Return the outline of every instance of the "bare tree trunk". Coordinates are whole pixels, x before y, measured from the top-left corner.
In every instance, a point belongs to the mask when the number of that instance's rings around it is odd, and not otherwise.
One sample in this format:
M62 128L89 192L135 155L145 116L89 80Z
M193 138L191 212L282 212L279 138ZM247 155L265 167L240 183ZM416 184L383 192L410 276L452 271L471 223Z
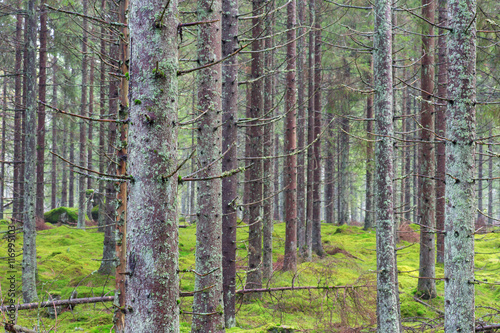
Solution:
M82 45L82 51L83 55L82 64L81 100L80 113L83 117L87 115L87 87L88 83L87 80L88 70L87 68L88 64L87 47L88 39L87 34L88 24L86 16L87 12L88 0L83 0L83 15L85 15L82 28L83 32ZM81 229L85 229L85 213L86 209L85 202L86 195L85 184L85 176L80 174L78 177L78 189L79 193L78 200L78 218L77 227ZM86 133L85 122L81 119L79 119L79 127L80 131L79 138L79 166L85 167L86 161L85 151L86 149Z
M373 121L369 120L366 123L367 139L368 139L366 151L366 192L365 201L366 199L365 208L366 210L364 224L364 231L374 227L375 225L374 189L374 165L373 142L374 138L373 131ZM366 110L366 118L369 119L373 118L373 94L369 94L367 97ZM370 66L373 71L373 59L370 59ZM373 78L370 76L370 82L373 82Z
M324 252L321 239L321 217L320 219L321 205L320 187L321 183L321 147L319 137L321 130L321 114L322 110L321 99L321 47L322 43L321 36L322 32L321 28L319 10L316 13L314 51L314 110L314 139L318 139L314 144L314 166L313 201L312 232L312 249L318 256L322 256Z
M474 299L474 222L476 214L475 182L471 180L475 177L475 144L476 132L475 107L476 95L476 0L449 0L449 22L448 27L452 29L447 41L448 59L448 95L446 127L446 135L449 140L446 144L446 186L445 255L444 269L445 279L445 332L475 332Z
M143 1L133 1L130 6L129 21L131 46L130 73L130 115L129 170L134 180L130 185L127 220L127 281L126 308L132 310L125 313L125 332L179 332L179 306L178 263L177 176L174 172L177 164L177 127L177 71L178 65L177 56L177 0L171 0L161 23L158 16L165 4L149 0ZM126 4L120 4L121 15L125 14L127 8Z
M489 177L488 184L488 210L487 215L490 217L494 216L493 215L493 158L492 153L493 155L493 150L492 139L490 138L488 144L488 154L490 155L488 159L488 179ZM492 129L492 124L490 121L489 126L489 137L493 136ZM493 220L492 218L488 218L488 223L489 225L493 224Z
M69 159L72 164L76 163L75 162L75 122L71 119L67 119L67 122L69 122L69 142L70 140L69 147ZM68 190L68 207L74 207L74 202L75 186L74 188L75 181L75 177L72 165L69 168L69 172L68 183L69 181ZM66 117L69 118L71 117Z
M421 190L420 207L421 218L420 221L420 255L419 276L417 290L421 297L425 299L435 298L437 296L435 279L435 190L433 177L435 173L435 149L433 141L434 139L434 105L432 104L431 95L434 90L434 37L428 37L434 35L434 30L432 24L424 25L422 40L422 61L421 78L422 98L420 122L422 127L420 131L420 137L422 141L419 146L420 150L419 166L421 176L420 181ZM430 22L434 23L435 2L432 0L422 0L422 16Z
M483 180L482 182L483 174L483 145L479 143L478 148L478 172L477 191L478 209L477 216L477 220L482 219L483 205Z
M325 223L334 223L335 220L334 215L334 207L335 207L333 190L334 186L334 167L335 163L334 152L335 147L334 142L335 140L333 118L333 114L329 112L325 116L325 121L328 127L325 134L325 153L326 157L325 164L324 196L325 214ZM329 104L333 105L334 101L329 96Z
M22 33L23 14L17 14L16 31L16 42L17 40L15 59L15 92L14 107L15 111L14 126L14 159L13 174L13 212L12 216L14 220L20 220L20 211L22 211L20 194L21 192L21 177L22 157L21 144L24 139L22 136L22 116L23 112L22 97L22 74L21 70L22 58L22 43L21 39Z
M273 163L272 159L265 159L263 162L263 195L264 199L263 204L263 216L262 220L263 228L263 243L262 268L263 278L267 280L272 277L273 269L273 256L272 252L273 246L273 237L272 237L274 221L273 220L273 212L274 208L272 195L275 194L273 172ZM266 75L264 83L264 112L265 118L271 118L273 115L272 111L274 103L275 84L275 79L274 75ZM263 143L263 156L272 156L274 147L273 143L274 137L274 122L266 122L264 126ZM266 32L265 49L272 49L274 42L274 31L273 27L275 23L274 15L266 17ZM274 51L267 51L265 54L265 66L270 72L274 67ZM271 12L274 8L274 0L268 4L266 10Z
M223 288L225 327L231 328L236 326L235 290L236 286L236 242L237 208L236 202L238 186L238 175L236 174L222 179L222 232ZM227 151L222 161L222 172L227 172L238 168L237 151L237 129L238 93L238 58L234 55L222 64L222 106L223 114L222 125L223 136L222 151ZM222 0L222 57L226 57L238 48L238 1ZM195 185L191 181L190 186Z
M376 0L375 5L374 64L374 81L375 91L374 110L377 140L375 146L375 162L376 166L375 181L375 204L377 231L376 235L377 241L377 315L378 323L377 332L381 333L392 332L396 333L400 332L399 306L398 301L397 270L395 244L394 196L392 179L394 175L393 160L394 153L393 138L394 132L393 115L392 41L391 0Z
M57 167L57 159L55 155L52 155L51 160L52 169L51 172L51 209L55 209L57 206L57 176L58 172ZM53 71L53 77L52 82L53 86L52 95L52 106L57 107L58 103L57 88L58 88L57 73L58 69L57 64L57 57L52 65ZM53 153L58 151L57 147L58 121L59 117L58 117L57 113L52 113L52 142L51 146Z
M350 179L349 164L349 134L350 128L349 119L346 117L349 112L349 94L344 88L340 93L340 99L339 103L342 116L340 120L340 126L342 130L339 132L340 138L340 146L339 183L339 192L338 196L340 201L339 218L338 225L349 224L350 220L349 211L350 184L349 177ZM348 80L348 73L344 73L343 79ZM344 58L344 67L348 66L348 65Z
M193 303L193 315L191 332L224 332L222 258L222 180L218 177L222 172L222 165L220 159L222 152L222 120L221 85L222 79L221 72L222 66L218 64L198 71L197 77L198 95L198 109L206 113L201 117L198 133L197 147L198 169L203 170L198 173L200 178L215 178L197 182L199 212L196 227L196 263L195 290L204 290L204 292L195 293ZM198 29L198 61L201 66L209 64L221 58L221 0L198 0L198 21L218 21L201 25Z
M262 138L263 130L261 126L254 126L259 122L253 121L248 125L255 125L251 127L251 134L249 138L249 157L258 157L255 159L251 160L252 166L250 170L249 197L248 214L249 234L248 268L246 284L245 288L252 289L262 287L261 255L262 256L261 214L260 210L262 205L262 160L258 159L262 154ZM251 65L252 79L259 79L253 82L251 86L251 99L250 118L257 119L261 118L263 113L263 80L260 78L263 73L263 55L259 52L254 52L262 50L263 41L259 39L262 33L262 26L260 18L255 18L251 20L253 25L252 32L252 37L256 39L252 44L252 58ZM258 16L263 13L264 0L256 0L252 2L254 16Z
M105 212L106 212L105 205L105 182L99 180L98 187L98 203L99 207L98 214L98 230L101 232L105 232ZM101 118L103 118L106 113L105 103L106 95L106 65L104 61L100 61L100 88L99 105ZM99 122L99 172L104 174L106 160L105 151L106 153L105 144L105 122ZM101 34L100 51L102 55L106 55L106 29L103 25L101 28ZM101 6L102 10L106 10L106 0L101 0Z
M69 171L68 164L64 163L60 166L62 167L61 194L61 207L68 207L68 169ZM62 143L61 141L62 147L61 152L62 156L66 156L67 149L68 133L68 121L67 117L61 117L60 121L61 121L63 129L61 134L62 136ZM64 104L67 105L67 103Z
M286 80L287 84L285 102L286 106L285 143L285 154L287 154L284 170L285 188L285 202L284 209L285 213L286 231L285 247L283 271L295 271L297 267L297 165L297 156L294 154L297 147L296 138L296 80L295 76L296 64L296 1L292 0L287 6L287 75Z
M45 140L45 108L44 104L38 103L38 124L37 128L36 163L36 194L35 213L36 217L43 219L44 217L44 184ZM38 99L41 101L46 102L46 83L47 77L46 73L47 61L47 14L45 4L47 0L41 0L40 5L40 32L39 37L40 45L39 56Z
M274 207L275 207L273 215L273 219L277 221L280 220L280 197L279 193L280 189L280 182L279 184L280 176L280 159L276 158L275 160L274 158L274 187L276 194L274 197ZM274 145L274 155L279 155L280 151L279 147L280 145L279 139L279 135L275 132Z
M23 299L25 303L33 302L38 299L36 285L37 264L36 255L36 217L35 213L36 195L36 180L35 176L36 166L34 157L36 153L36 137L35 139L37 106L36 99L36 29L37 25L36 20L36 0L29 0L25 18L28 30L26 34L26 52L27 70L25 74L26 86L25 96L26 98L26 107L25 118L26 122L24 135L26 144L25 149L25 164L24 179L25 185L23 213L23 249L22 272L22 289Z
M297 97L298 110L297 121L297 150L302 151L305 146L306 123L305 104L306 83L305 78L306 65L305 61L306 49L306 38L303 36L306 32L305 7L306 2L303 0L297 0L298 20L298 33L300 37L297 41L297 82L298 86ZM305 158L305 153L302 152L297 155L297 235L299 251L302 257L306 242L305 232L306 226L306 189Z
M5 183L5 157L6 135L6 129L7 107L7 78L3 77L3 92L2 97L3 101L2 120L2 127L1 150L0 159L2 160L1 164L0 177L0 219L4 219L4 205Z
M89 96L88 113L89 117L93 117L94 90L94 60L91 55L90 62L89 85ZM87 168L91 170L93 169L93 147L92 143L93 135L93 123L91 120L88 124L88 129L87 140L88 144L87 151ZM87 193L87 214L89 219L93 220L91 212L93 205L94 200L96 193L92 190L92 193ZM87 189L92 189L92 177L87 177Z

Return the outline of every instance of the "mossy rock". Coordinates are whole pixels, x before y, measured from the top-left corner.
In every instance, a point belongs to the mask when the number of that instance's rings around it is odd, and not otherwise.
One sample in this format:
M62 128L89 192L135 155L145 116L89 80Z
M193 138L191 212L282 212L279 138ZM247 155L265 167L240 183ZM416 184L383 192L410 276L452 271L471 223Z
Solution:
M274 326L267 329L268 332L275 333L291 333L295 332L295 329L292 327L285 325L281 325L277 326Z
M76 223L78 220L78 209L69 207L59 207L44 213L45 222L49 222L54 224L57 223L61 223L65 224L69 222L72 223Z

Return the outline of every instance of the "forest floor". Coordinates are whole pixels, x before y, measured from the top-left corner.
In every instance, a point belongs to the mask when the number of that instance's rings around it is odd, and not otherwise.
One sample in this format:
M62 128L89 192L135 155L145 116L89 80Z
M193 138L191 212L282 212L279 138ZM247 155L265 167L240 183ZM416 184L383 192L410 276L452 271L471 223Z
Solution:
M276 223L274 229L274 274L270 280L265 282L265 287L314 286L347 286L338 288L267 292L250 300L239 297L237 303L237 326L227 332L266 332L273 327L285 326L304 332L363 332L372 330L376 324L375 292L376 274L375 232L352 226L322 225L322 239L326 255L321 258L314 256L312 262L300 263L297 272L282 272L285 230L285 223ZM114 277L97 274L104 235L95 229L81 230L63 226L37 232L38 280L38 294L41 299L47 300L50 295L68 298L75 289L79 297L94 297L113 294ZM405 331L430 332L442 332L444 293L444 281L436 280L438 297L432 300L416 300L416 290L419 259L418 226L412 225L404 230L398 254L399 284L402 316ZM486 322L500 322L500 235L496 233L476 234L476 318ZM38 324L40 332L112 332L112 303L80 305L57 314L57 318L48 318L47 309L19 311L18 325L31 328ZM194 287L194 274L186 271L194 268L195 243L195 224L179 230L180 269L185 271L180 274L181 291L192 291ZM8 221L1 220L0 225L0 270L1 300L5 301L8 288L7 273L7 241L4 237ZM238 289L243 288L245 265L247 228L238 228ZM181 314L181 332L190 332L190 315ZM17 296L20 302L20 268L21 256L17 256L16 272ZM182 297L181 310L190 312L192 298ZM443 278L443 265L437 264L436 277ZM22 240L20 236L14 245L19 253L22 249ZM6 320L5 314L1 313L2 323Z

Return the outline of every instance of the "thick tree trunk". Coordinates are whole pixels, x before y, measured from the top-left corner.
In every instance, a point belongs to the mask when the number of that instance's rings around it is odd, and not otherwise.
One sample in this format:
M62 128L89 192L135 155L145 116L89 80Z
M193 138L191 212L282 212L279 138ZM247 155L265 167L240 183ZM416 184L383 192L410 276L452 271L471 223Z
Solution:
M286 111L285 138L285 154L287 154L284 171L285 187L285 203L284 208L285 214L286 230L285 247L283 271L295 271L297 267L297 165L297 156L295 155L296 145L296 83L295 73L296 65L296 1L292 0L287 6L287 67L285 107Z
M377 241L377 313L378 325L377 329L378 333L395 332L400 332L399 306L398 301L397 270L395 244L395 233L393 179L394 174L393 161L394 152L393 143L394 128L393 123L393 110L392 45L391 2L387 0L376 0L375 5L374 64L374 79L375 95L374 106L376 142L375 147L375 204L377 231L376 235Z
M446 199L445 242L445 332L475 332L474 300L474 223L476 212L475 184L473 180L475 176L475 149L476 125L475 121L476 81L476 0L449 0L449 26L452 30L448 38L447 47L449 61L448 66L448 101L446 117L446 135L449 140L446 144Z
M322 110L321 99L321 60L322 30L321 28L319 11L316 11L315 33L314 46L314 101L314 139L319 139L314 142L314 160L315 164L314 168L313 199L312 233L312 249L318 256L322 256L324 253L321 237L321 218L320 214L321 210L321 198L320 194L321 176L321 147L319 137L321 130L321 114Z
M262 142L263 130L262 126L256 126L260 121L253 121L248 124L252 125L249 140L249 157L257 157L251 161L250 175L249 192L250 192L248 210L249 237L248 268L246 284L246 288L251 289L262 287L261 255L262 257L262 238L261 229L262 227L260 209L262 204L262 160L258 158L262 157ZM263 55L259 52L254 52L262 50L263 43L260 39L262 32L262 28L261 19L255 18L251 20L253 25L252 32L252 37L257 38L252 45L252 59L251 63L252 79L258 79L251 84L251 97L250 118L255 119L261 118L263 113L263 80L261 77L263 73ZM256 0L252 2L253 10L253 15L257 16L263 13L264 0Z
M26 100L25 125L25 163L24 179L25 185L23 213L23 249L22 272L22 289L23 299L25 303L32 302L38 299L36 285L37 264L36 255L36 218L35 214L36 194L36 180L35 176L36 166L34 157L36 153L36 114L37 110L36 93L36 25L36 0L29 0L26 15L26 26L28 30L26 34L26 52L27 70L25 74L26 86L25 96Z
M130 185L127 220L127 285L126 302L125 327L126 332L179 332L179 323L178 247L177 194L177 174L170 174L176 170L177 160L177 71L178 65L177 56L177 0L170 1L162 22L157 22L165 4L149 0L143 1L133 0L130 5L129 22L131 44L130 45L130 134L128 162L130 175L135 179Z
M217 64L197 72L198 100L198 109L206 113L201 117L198 132L197 158L200 178L215 178L197 182L199 212L196 227L196 258L195 269L197 273L195 277L195 290L204 290L204 292L195 293L193 303L193 315L191 332L224 332L222 258L222 180L218 177L222 172L222 165L220 159L222 153L222 110L221 95L222 69L221 65ZM200 25L198 29L198 61L201 66L209 64L221 58L221 0L198 0L198 21L217 21L217 22Z
M419 147L420 185L421 190L420 211L421 215L420 224L420 255L419 276L417 290L421 297L425 299L435 298L437 296L435 279L435 190L433 177L435 173L435 159L434 132L434 121L433 117L434 111L431 96L434 90L434 37L428 37L434 34L434 29L432 25L424 25L422 40L422 61L421 76L422 100L420 118L420 123L422 127L420 134L421 142ZM434 22L435 3L434 0L422 0L422 17L426 18L429 22Z
M223 288L225 327L231 328L236 326L235 290L236 286L236 242L237 206L235 202L238 195L238 174L222 178L222 232ZM222 127L223 136L222 151L227 151L222 161L222 171L227 172L238 168L237 151L237 129L238 93L238 58L234 55L222 64L222 108L223 112ZM238 48L238 4L230 0L222 0L222 57L226 57ZM190 182L189 187L195 184ZM195 213L190 210L190 214ZM190 193L191 197L194 191Z
M36 134L37 132L36 159L36 197L35 212L37 218L44 219L44 184L45 138L45 106L39 102L38 107L38 124ZM46 102L46 85L47 77L46 73L47 61L47 14L45 4L47 0L41 0L40 5L40 30L39 39L40 43L39 58L38 89L38 99L41 101Z

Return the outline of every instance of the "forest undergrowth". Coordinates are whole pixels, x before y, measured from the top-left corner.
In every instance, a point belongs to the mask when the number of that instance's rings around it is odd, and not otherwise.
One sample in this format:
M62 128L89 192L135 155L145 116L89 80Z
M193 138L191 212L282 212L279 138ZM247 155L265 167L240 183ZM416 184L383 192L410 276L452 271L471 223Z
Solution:
M291 287L312 287L308 289L272 291L237 297L237 327L226 331L231 332L267 332L274 327L286 327L305 332L372 332L376 326L376 269L375 234L374 230L365 231L357 226L322 225L323 244L327 254L323 257L314 257L312 262L301 262L296 273L282 271L285 231L285 223L275 223L273 241L274 275L262 288ZM67 299L76 291L78 297L112 296L114 288L114 277L97 274L104 235L95 229L81 230L66 226L60 226L37 232L38 286L38 297L44 301L53 298ZM444 293L443 264L438 264L436 270L438 297L431 300L421 300L416 293L419 257L418 225L407 225L401 228L401 240L398 246L399 285L402 317L405 332L442 332ZM57 313L48 309L26 310L18 312L18 324L32 329L37 324L40 332L112 332L113 303L103 303L78 305L73 308L58 309ZM500 319L500 234L492 232L476 234L476 316L478 322L499 323ZM181 292L194 291L195 224L179 230L179 242L180 286ZM246 266L247 227L238 228L238 290L243 289ZM181 332L189 332L192 297L181 297ZM7 271L7 243L5 238L8 221L2 220L0 227L0 270ZM6 298L9 282L6 276L0 276L2 303ZM20 276L20 255L16 258L17 266L17 298L21 303ZM22 238L20 234L15 245L18 250L22 250ZM1 312L2 322L6 321L5 314Z

